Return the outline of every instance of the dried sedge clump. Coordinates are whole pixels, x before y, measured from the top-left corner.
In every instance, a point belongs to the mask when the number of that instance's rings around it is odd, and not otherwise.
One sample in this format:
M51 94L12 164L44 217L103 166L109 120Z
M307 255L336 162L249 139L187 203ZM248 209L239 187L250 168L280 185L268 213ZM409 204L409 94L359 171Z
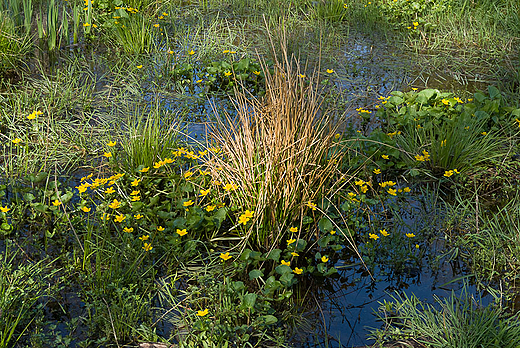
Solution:
M266 79L266 95L260 99L238 90L234 101L236 114L232 116L228 114L218 120L212 130L212 139L221 150L220 156L212 158L207 164L212 170L214 178L225 184L230 183L238 185L238 189L228 194L232 205L243 211L247 210L254 211L253 224L247 224L242 236L252 244L267 246L277 245L287 231L289 224L301 223L301 218L309 212L309 202L315 203L331 194L335 188L334 177L344 152L338 149L338 144L334 139L338 125L329 115L321 110L321 98L317 89L317 73L305 79L296 64L290 64L286 59L286 64L278 64L271 74L264 64L263 69Z

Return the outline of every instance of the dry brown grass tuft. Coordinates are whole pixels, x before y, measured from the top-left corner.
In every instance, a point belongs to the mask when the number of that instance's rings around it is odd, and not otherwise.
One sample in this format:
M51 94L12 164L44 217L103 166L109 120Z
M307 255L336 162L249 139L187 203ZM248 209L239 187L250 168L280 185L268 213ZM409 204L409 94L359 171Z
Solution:
M266 77L266 95L260 99L253 97L241 90L236 93L235 103L236 115L232 116L227 114L216 123L212 130L212 137L218 147L222 150L221 156L212 158L206 165L212 169L214 178L225 184L230 183L236 184L240 187L230 195L231 204L240 211L250 210L254 212L253 224L249 224L240 234L251 243L265 247L278 245L290 225L301 224L303 216L319 214L319 210L313 211L307 206L308 202L318 203L332 194L337 188L336 178L339 165L345 152L338 148L338 142L333 141L339 123L321 109L322 99L318 90L318 76L315 72L312 76L303 78L299 65L290 62L286 55L284 64L277 63L273 74L264 65L263 70Z

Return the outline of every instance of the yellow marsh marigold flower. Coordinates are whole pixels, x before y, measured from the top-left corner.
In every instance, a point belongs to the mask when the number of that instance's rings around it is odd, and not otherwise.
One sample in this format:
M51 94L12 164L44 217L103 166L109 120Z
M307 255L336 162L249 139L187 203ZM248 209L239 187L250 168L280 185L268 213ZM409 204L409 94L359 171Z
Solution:
M75 187L77 188L79 193L83 193L84 192L87 190L88 186L82 185Z
M145 242L142 248L146 251L144 252L147 252L153 249L153 246L152 248L151 243L147 243Z
M209 312L210 311L206 308L207 309L197 311L197 314L196 315L200 317L202 317L206 316Z
M161 232L165 230L165 228L161 226L158 226L157 229L160 233Z
M153 25L154 27L158 28L160 25L157 23Z
M261 72L259 71L253 71L253 74L258 75L260 75Z
M365 183L365 181L361 180L357 180L356 182L355 180L355 185L359 186L363 186Z
M57 199L51 203L55 206L58 206L62 204L62 202Z
M140 69L144 66L142 65L138 65L137 68Z
M136 179L131 182L131 186L138 186L141 180L140 179Z
M12 144L13 142L16 146L17 145L22 141L20 138L16 138L12 140Z
M247 217L248 218L252 218L254 213L254 211L252 211L246 210L243 215Z
M364 185L366 186L362 186L360 189L360 190L362 193L366 193L368 190L368 186Z
M113 209L118 209L121 205L121 203L116 199L114 199L112 203L109 204L109 207Z
M134 218L137 220L141 219L143 216L142 214L137 214L133 216L135 217Z
M81 209L82 211L87 213L91 211L91 208L89 207L83 206Z
M332 235L333 235L337 232L335 230L331 230L330 233Z
M209 212L213 211L216 207L215 205L209 205L206 207L206 211Z
M411 189L408 187L406 187L402 190L406 193L411 192Z
M460 173L457 169L453 169L454 173L456 174L460 174Z
M229 252L225 252L227 253L222 253L220 254L220 258L224 261L226 261L230 259L231 258L232 258L229 254Z
M110 214L103 213L101 217L100 216L101 220L109 220L110 218Z
M380 156L382 157L382 158L386 160L390 159L389 158L389 156L385 154Z
M387 192L391 195L396 196L397 194L397 193L396 189L389 188Z
M207 190L200 189L200 196L206 196L210 191L210 189L205 189Z
M108 144L109 147L113 147L116 146L117 142L113 141L110 141Z
M188 207L194 204L195 203L191 200L187 200L189 201L185 201L183 204L184 207Z
M6 213L11 209L7 207L8 206L4 207L0 205L0 211L4 213Z
M188 180L192 177L194 173L190 171L186 171L188 172L185 172L183 176L184 176L185 179Z
M132 233L134 231L133 227L126 227L122 229L124 230L123 231L127 233Z
M140 170L141 173L145 173L149 171L149 167L145 167L141 169Z
M411 238L415 237L415 234L413 233L406 233L406 237Z
M126 216L122 214L119 214L114 220L114 222L119 222L119 223L125 220L126 218Z
M187 53L190 55L194 55L195 53L195 51L193 50L191 50Z
M317 209L317 205L314 203L310 201L306 203L305 204L305 205L313 210L316 210Z
M225 191L232 191L238 189L238 185L229 183L225 185L224 188Z
M381 174L381 170L379 169L374 169L373 172L375 174Z
M229 71L225 71L227 72L224 72L224 75L227 77L233 74Z
M188 232L187 233L186 229L177 229L176 232L178 235L182 237L183 236L187 234Z
M170 158L166 158L162 161L166 164L170 164L174 162L174 160Z
M139 237L140 240L145 241L149 239L149 235L141 235L143 236Z
M296 267L293 271L294 273L299 275L302 274L303 270L303 269Z
M107 158L113 157L112 156L111 152L104 152L103 156Z
M223 50L224 55L225 54L231 52L228 50Z
M247 223L247 222L251 219L245 216L246 215L241 215L238 220L238 223L241 224L246 225Z
M326 256L322 256L321 259L322 262L325 263L329 261L329 258Z
M330 74L331 74L335 71L332 69L326 69L326 72Z
M157 161L159 162L155 162L153 166L155 169L159 169L161 167L165 164L163 161Z
M296 242L296 239L288 239L290 240L286 240L288 246L293 243Z
M295 252L291 252L291 254L294 258L295 257L299 256L299 254Z
M290 266L290 261L281 260L281 264L283 265Z
M131 196L131 201L133 202L140 201L141 199L141 197L139 196Z
M384 229L379 231L382 235L386 237L387 236L390 234L385 230L387 229Z
M109 188L105 190L106 195L107 194L110 194L115 192L114 188L110 187Z
M132 195L139 195L140 194L140 190L134 190L129 194Z
M451 177L454 173L454 171L452 170L448 170L450 171L445 171L444 176L447 177Z
M288 230L290 230L290 232L294 233L298 232L298 227L292 227Z
M369 233L369 238L372 239L376 240L380 237L376 234Z

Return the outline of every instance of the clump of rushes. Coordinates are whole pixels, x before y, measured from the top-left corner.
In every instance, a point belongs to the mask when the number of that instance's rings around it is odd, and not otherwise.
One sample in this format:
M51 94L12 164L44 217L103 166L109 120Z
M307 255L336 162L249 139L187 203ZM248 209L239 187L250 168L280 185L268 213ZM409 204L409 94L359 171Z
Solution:
M310 209L306 202L319 202L336 190L337 182L333 180L344 153L334 141L338 123L325 111L321 110L321 99L318 89L317 73L304 80L298 76L302 74L299 66L290 63L286 53L284 63L277 62L273 74L262 64L266 82L266 95L261 99L251 97L244 91L237 91L235 103L236 117L227 114L218 120L212 131L212 137L221 152L207 160L205 164L211 171L214 178L223 184L230 183L237 185L237 189L225 192L231 202L231 206L242 212L248 210L255 212L250 223L244 225L241 232L247 241L253 244L265 246L277 245L283 240L288 224L300 220L306 215L313 216L321 212Z

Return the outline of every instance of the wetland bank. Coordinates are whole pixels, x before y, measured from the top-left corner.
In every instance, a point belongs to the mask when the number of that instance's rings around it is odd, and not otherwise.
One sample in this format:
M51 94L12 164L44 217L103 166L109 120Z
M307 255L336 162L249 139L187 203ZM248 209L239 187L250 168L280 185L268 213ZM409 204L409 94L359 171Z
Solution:
M518 347L520 338L517 312L520 244L518 183L520 115L519 6L515 1L460 0L286 1L210 0L199 1L99 0L1 0L0 11L0 347L136 347L150 341L181 347L351 347L369 344L435 347Z

